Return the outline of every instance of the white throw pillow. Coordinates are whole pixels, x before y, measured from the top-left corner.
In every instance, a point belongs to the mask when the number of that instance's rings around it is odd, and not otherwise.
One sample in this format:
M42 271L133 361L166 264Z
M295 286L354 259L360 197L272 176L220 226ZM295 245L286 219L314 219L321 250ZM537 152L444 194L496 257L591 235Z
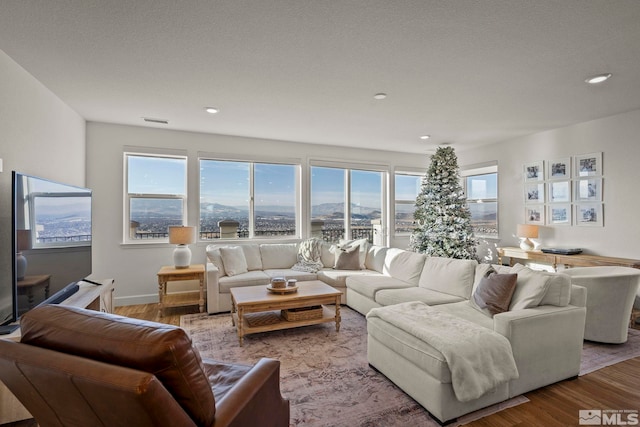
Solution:
M249 271L262 270L263 268L260 250L258 244L247 244L241 246L244 252L245 257L247 264L247 268Z
M221 247L220 252L223 262L226 273L228 276L232 276L248 272L248 268L246 259L243 251L241 247L237 246L231 247Z
M546 273L533 270L527 267L520 265L515 265L510 272L518 274L516 290L513 295L509 309L509 311L521 309L532 308L539 306L548 289L550 282L550 278Z
M207 245L206 252L208 260L218 268L219 273L219 277L222 277L226 275L225 271L224 266L220 252L220 246L214 245Z

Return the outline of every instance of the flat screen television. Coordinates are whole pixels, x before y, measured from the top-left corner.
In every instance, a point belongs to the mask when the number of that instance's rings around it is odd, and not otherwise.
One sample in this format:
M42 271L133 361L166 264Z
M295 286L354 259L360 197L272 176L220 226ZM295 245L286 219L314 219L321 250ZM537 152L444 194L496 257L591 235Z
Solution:
M44 302L58 303L77 288L76 282L86 279L92 272L92 194L91 190L20 173L14 171L12 175L12 256L13 260L12 282L10 288L0 289L0 325L7 325L15 322L27 311Z

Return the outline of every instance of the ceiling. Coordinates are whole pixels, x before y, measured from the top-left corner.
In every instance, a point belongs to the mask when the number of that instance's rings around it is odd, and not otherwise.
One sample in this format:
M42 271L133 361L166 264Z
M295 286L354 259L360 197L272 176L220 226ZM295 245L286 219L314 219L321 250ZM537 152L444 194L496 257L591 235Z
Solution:
M202 132L418 153L449 142L461 150L629 111L640 107L640 0L627 0L239 0L1 0L0 5L0 48L87 120ZM601 85L586 85L585 77L609 71L614 77ZM141 117L169 120L168 125L148 124ZM221 108L216 116L204 112L206 105ZM386 92L386 99L376 101L373 94ZM424 133L433 136L427 142L419 139Z

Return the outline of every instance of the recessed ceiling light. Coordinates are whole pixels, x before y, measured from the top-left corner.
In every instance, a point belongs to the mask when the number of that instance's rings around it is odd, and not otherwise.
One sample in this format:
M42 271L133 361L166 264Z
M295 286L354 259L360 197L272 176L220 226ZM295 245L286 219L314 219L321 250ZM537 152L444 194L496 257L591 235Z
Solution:
M387 94L385 93L378 93L374 95L374 99L379 100L385 99L387 96Z
M586 79L585 82L591 84L596 84L601 83L609 79L612 75L611 73L605 73L593 76L592 76Z
M422 140L426 140L430 138L432 136L428 135L423 135L419 137Z
M211 114L215 114L219 112L220 110L219 108L213 107L205 107L205 111Z

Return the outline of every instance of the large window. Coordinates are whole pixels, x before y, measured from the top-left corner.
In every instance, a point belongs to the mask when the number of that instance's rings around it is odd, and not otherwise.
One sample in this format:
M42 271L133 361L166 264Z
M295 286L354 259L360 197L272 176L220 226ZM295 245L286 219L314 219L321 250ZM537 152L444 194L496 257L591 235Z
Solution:
M126 181L125 220L125 241L133 241L167 239L168 233L168 226L186 224L187 187L186 180L187 162L186 157L152 155L125 153Z
M395 226L394 230L396 235L403 235L410 234L415 228L414 216L416 200L421 188L421 176L415 174L401 173L395 173Z
M384 195L383 172L367 170L338 168L319 166L311 166L311 232L326 241L335 242L344 238L358 239L365 238L373 243L373 233L372 220L382 221L383 215L383 199Z
M270 237L277 236L299 236L297 207L298 193L297 189L299 166L290 164L259 163L209 159L200 159L200 235L202 239Z
M471 221L474 232L477 237L486 238L498 238L498 190L497 185L498 179L497 166L489 166L487 167L470 169L462 171L461 174L464 180L464 185L467 203L471 213Z

